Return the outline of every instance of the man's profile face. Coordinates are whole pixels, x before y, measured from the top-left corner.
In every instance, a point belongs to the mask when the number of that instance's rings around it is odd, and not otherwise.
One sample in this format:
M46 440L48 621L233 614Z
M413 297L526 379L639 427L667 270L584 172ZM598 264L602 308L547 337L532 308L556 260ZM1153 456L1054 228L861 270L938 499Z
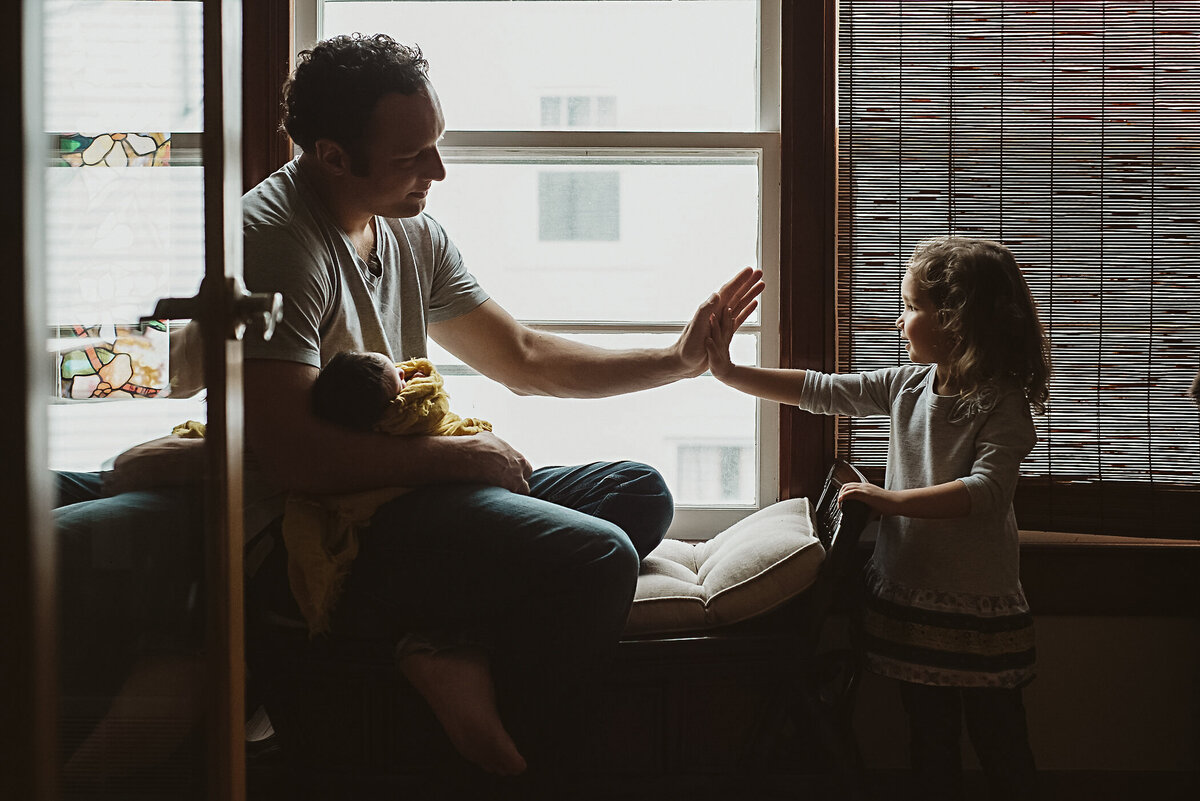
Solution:
M376 214L388 217L413 217L425 208L428 192L433 182L443 180L446 174L437 145L446 127L437 95L432 86L426 82L424 89L413 94L390 93L382 96L375 106L368 124L365 140L366 172L363 176L349 176L348 180L355 182L354 192Z

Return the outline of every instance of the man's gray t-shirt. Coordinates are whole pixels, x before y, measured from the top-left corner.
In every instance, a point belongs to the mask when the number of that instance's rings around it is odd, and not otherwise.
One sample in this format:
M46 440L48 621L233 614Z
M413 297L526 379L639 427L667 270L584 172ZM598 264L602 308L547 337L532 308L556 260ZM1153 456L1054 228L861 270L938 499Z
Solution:
M376 246L371 261L361 260L346 234L337 228L294 159L246 194L243 199L244 267L246 285L253 292L281 292L284 297L284 317L271 340L246 341L245 358L281 359L321 367L338 352L347 350L383 352L396 361L427 356L427 324L451 319L479 307L489 297L465 267L457 249L437 222L425 214L403 219L375 218Z
M294 159L243 196L244 277L251 292L282 292L283 318L269 341L249 337L244 344L244 358L284 360L320 368L338 353L346 350L382 352L395 361L427 356L427 325L452 319L476 308L489 297L465 267L458 251L437 221L424 214L402 219L375 217L376 248L369 262L359 257L348 237L334 222L299 167ZM252 453L246 453L246 526L248 537L282 513L284 496L260 475Z

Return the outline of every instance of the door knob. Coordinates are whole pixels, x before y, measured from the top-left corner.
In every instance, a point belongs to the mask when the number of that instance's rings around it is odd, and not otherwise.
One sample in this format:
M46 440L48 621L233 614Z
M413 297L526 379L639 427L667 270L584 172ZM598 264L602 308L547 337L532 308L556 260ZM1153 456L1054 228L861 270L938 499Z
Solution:
M283 317L283 299L281 293L248 293L241 276L226 277L232 304L231 325L229 333L230 339L241 340L248 328L261 336L264 341L272 338L277 324Z
M226 335L228 339L241 340L248 329L261 335L264 340L269 340L273 335L276 325L282 318L282 295L278 293L248 293L241 276L230 276L225 278L225 294L228 305ZM205 278L196 296L183 298L163 298L158 300L151 315L141 318L141 322L168 319L196 319L203 322L205 305L204 298L209 280Z

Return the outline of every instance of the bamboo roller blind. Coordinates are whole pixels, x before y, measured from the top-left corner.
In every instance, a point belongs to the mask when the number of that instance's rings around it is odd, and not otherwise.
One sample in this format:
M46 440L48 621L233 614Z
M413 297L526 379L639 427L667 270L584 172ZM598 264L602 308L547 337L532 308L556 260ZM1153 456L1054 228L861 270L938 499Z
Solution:
M1200 359L1200 2L1053 2L841 0L838 36L838 370L859 371L906 363L908 359L894 328L904 265L918 240L946 232L997 239L1012 248L1032 289L1052 343L1053 375L1049 412L1037 420L1039 443L1025 462L1016 506L1021 527L1159 536L1200 537L1200 414L1186 394ZM838 421L838 452L869 468L883 468L887 444L886 418Z

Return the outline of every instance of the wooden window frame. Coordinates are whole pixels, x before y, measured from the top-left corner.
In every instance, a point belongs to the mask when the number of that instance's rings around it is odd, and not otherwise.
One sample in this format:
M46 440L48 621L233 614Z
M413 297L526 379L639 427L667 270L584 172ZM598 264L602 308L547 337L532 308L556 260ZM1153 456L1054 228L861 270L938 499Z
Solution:
M780 367L832 371L835 365L835 210L836 188L835 112L836 0L783 4L781 36L782 83L781 88ZM836 418L810 414L791 406L780 405L780 491L783 498L816 496L834 452Z

